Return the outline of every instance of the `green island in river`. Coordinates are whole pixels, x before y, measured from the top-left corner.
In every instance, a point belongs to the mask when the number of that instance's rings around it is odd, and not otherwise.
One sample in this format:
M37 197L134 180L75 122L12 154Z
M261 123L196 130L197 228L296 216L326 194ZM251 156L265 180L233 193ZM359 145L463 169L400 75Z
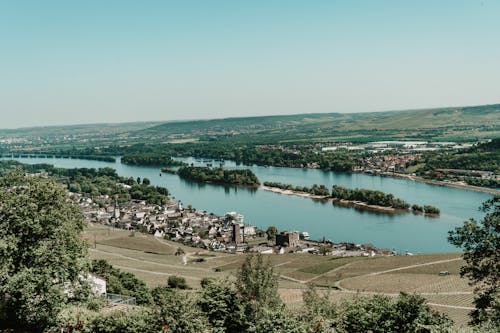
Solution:
M177 170L177 174L182 178L200 182L228 185L233 185L254 187L258 187L260 183L256 175L250 170L226 170L222 168L199 167L187 166L183 166Z
M387 213L403 213L408 212L410 208L410 204L403 200L395 197L391 194L387 194L381 191L377 191L365 189L351 189L336 185L333 185L331 194L324 185L319 185L315 184L311 187L296 186L289 184L285 184L277 182L264 182L263 190L284 194L302 196L317 199L331 199L334 204L371 210ZM436 216L440 214L440 210L436 207L428 205L423 207L416 205L412 205L411 208L414 213L423 213L428 216Z

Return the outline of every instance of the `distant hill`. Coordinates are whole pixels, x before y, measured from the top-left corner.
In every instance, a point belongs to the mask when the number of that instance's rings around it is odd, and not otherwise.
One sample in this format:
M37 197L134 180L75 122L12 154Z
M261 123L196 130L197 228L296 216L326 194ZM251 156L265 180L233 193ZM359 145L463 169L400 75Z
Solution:
M0 129L0 136L16 136L20 135L25 136L40 136L42 137L60 135L82 135L89 134L93 135L104 134L113 134L122 133L140 130L160 124L160 122L135 122L133 123L105 123L91 124L69 125L47 126L33 127L29 127L13 129Z
M320 113L247 117L201 120L160 122L145 122L114 124L97 124L39 127L12 129L0 129L0 138L33 138L41 145L46 138L53 146L56 142L61 148L73 145L84 146L91 142L95 145L113 144L119 139L123 143L143 142L147 143L174 142L178 139L192 139L205 141L222 140L238 143L271 143L348 141L357 142L397 139L437 140L448 141L469 141L479 139L500 137L500 104L465 107L454 107L430 109L360 113Z
M360 113L326 113L232 118L189 121L181 121L169 122L148 128L139 132L145 135L173 136L182 134L200 137L213 135L217 136L226 135L234 136L239 135L248 139L275 140L279 137L283 140L306 140L319 139L328 140L356 138L360 140L366 139L405 138L454 139L459 141L468 138L496 137L500 135L500 104L491 105L464 107L454 107L418 110Z

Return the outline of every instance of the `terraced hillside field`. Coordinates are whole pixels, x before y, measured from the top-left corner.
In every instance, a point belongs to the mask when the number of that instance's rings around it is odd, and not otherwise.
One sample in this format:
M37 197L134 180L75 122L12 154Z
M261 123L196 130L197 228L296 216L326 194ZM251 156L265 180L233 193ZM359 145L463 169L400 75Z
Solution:
M415 292L424 296L431 306L450 315L458 327L466 328L467 314L472 308L472 290L467 281L459 277L459 268L463 263L459 253L442 254L365 258L360 257L344 258L303 254L265 255L280 278L280 294L288 306L295 307L302 303L302 292L308 283L315 284L335 301L340 302L345 299L378 293L395 296L402 292ZM84 233L82 237L89 242L89 250L91 258L106 259L116 267L134 274L151 286L166 284L168 276L175 275L184 277L192 288L199 289L201 280L205 277L222 278L232 278L245 259L246 254L229 254L182 246L178 243L160 239L147 235L109 228L98 225L90 225ZM174 255L179 247L187 254L187 264L183 263L182 257ZM448 275L440 276L441 271L447 271Z

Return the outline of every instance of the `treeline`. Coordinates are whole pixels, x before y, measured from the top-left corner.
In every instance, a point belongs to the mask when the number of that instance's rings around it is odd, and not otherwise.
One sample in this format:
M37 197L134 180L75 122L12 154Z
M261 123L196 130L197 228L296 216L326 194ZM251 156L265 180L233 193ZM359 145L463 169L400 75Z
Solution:
M467 184L475 186L492 188L495 189L499 189L500 187L500 179L494 178L489 178L489 179L477 177L464 177L463 179Z
M387 207L391 207L399 209L407 209L411 206L407 202L401 199L396 198L391 194L387 194L381 191L372 190L366 189L351 189L336 185L333 185L331 195L332 198L343 200L356 201L360 201L371 205L375 205Z
M112 162L112 163L116 162L116 158L112 156L96 155L76 154L42 154L44 153L38 154L2 154L0 157L13 158L53 158L51 157L58 158L78 159L93 160L105 162Z
M99 169L89 168L77 168L71 169L57 168L49 164L25 164L14 161L0 161L0 175L4 174L10 170L16 168L21 169L28 173L45 173L67 187L69 191L76 193L84 194L91 197L96 197L104 195L111 197L118 195L119 202L125 202L131 200L143 200L150 204L162 205L168 202L169 191L164 187L152 186L146 177L143 180L119 176L113 168L103 168Z
M242 170L226 170L222 168L196 167L184 166L177 171L177 173L180 177L191 180L201 182L230 185L239 185L255 187L261 185L255 174L250 169Z
M271 166L280 167L303 168L313 165L320 169L327 170L345 172L351 172L356 164L356 159L353 154L349 153L323 154L318 154L312 149L303 149L299 152L295 153L276 149L271 149L256 147L252 147L233 151L234 158L226 158L234 160L238 163L249 165Z
M181 166L185 164L185 163L175 160L169 155L158 153L135 153L133 154L127 154L122 157L121 161L125 164L134 165L157 166Z
M236 143L223 140L177 144L159 144L153 145L140 143L124 146L113 145L103 148L96 149L91 147L77 150L54 150L43 153L60 156L71 156L77 154L84 156L116 156L121 155L123 163L139 165L148 165L175 166L169 163L171 157L192 157L229 160L235 161L237 164L267 166L302 168L312 165L320 169L344 172L351 172L358 162L358 154L350 152L340 152L318 154L316 149L311 145L307 146L301 145L297 152L293 152L288 149L281 149L260 147L251 142L243 143Z
M265 181L263 185L276 188L298 192L302 192L320 196L325 196L325 197L329 196L329 192L328 188L324 185L319 185L315 184L311 187L294 186L294 185L275 182Z
M439 208L430 205L426 205L422 206L414 204L413 206L412 204L411 210L415 213L423 213L429 215L438 215L441 213L440 212Z
M480 144L478 145L466 150L460 150L454 153L430 153L425 156L425 167L420 171L423 173L437 169L452 169L475 170L490 171L497 174L500 173L500 138L495 138L491 142Z

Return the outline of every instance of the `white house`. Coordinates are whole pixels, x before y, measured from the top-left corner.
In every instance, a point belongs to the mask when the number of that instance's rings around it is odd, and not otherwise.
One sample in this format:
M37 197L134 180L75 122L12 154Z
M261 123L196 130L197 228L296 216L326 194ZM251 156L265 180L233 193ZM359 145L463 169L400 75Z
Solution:
M93 293L97 296L106 295L107 291L106 290L106 280L98 277L92 274L88 274L87 279L91 287Z

